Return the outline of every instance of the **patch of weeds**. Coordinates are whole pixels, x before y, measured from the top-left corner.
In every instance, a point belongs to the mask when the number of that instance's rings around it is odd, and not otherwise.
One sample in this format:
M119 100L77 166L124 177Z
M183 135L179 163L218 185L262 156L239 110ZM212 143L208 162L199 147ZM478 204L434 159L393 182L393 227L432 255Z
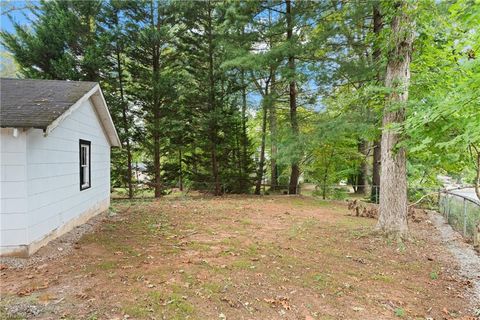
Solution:
M240 259L235 261L231 264L232 268L244 270L251 269L252 265L251 261L244 259Z
M97 265L98 268L104 270L108 270L115 269L117 267L117 263L113 261L106 261L98 264Z
M240 240L236 238L225 238L220 241L220 244L231 247L235 248L236 247L240 246L241 244Z
M345 269L344 274L351 277L361 278L363 277L363 273L361 271L353 270L346 270Z
M11 320L20 320L25 318L19 315L12 315L7 312L4 307L0 307L0 319Z
M94 272L98 270L109 270L116 269L117 267L117 263L113 261L105 261L92 265L88 265L85 270L88 273Z
M401 253L402 253L406 252L407 248L407 247L404 242L402 242L402 241L398 243L398 246L397 251Z
M135 304L132 305L123 307L122 309L123 313L127 314L131 317L138 318L144 318L148 316L149 315L149 311L147 307L141 305Z
M322 320L332 320L337 319L333 317L328 315L321 315L319 319Z
M313 273L308 273L300 277L301 284L306 288L312 289L320 293L334 293L340 285L333 275L326 272L317 272Z
M321 274L315 274L313 277L314 283L314 287L317 289L324 289L327 287L328 287L329 282L328 275L323 273L319 273Z
M436 271L432 271L431 273L430 271L430 279L433 280L437 280L439 277L438 273Z
M249 226L253 224L253 222L249 219L247 218L243 218L242 220L241 218L239 222L244 226Z
M331 201L321 199L300 197L298 198L288 198L288 199L287 203L298 207L305 207L312 206L327 207L332 205Z
M298 237L303 234L308 233L309 230L316 226L317 222L315 219L310 218L305 220L300 223L293 224L290 228L288 232L289 239L297 238Z
M122 251L127 254L131 256L137 256L141 253L137 251L131 246L129 245L125 245L122 247Z
M247 250L247 254L250 256L257 256L258 254L258 252L259 246L255 244L252 244L248 246Z
M89 317L85 318L88 320L98 320L99 318L97 314L98 313L93 312L95 313L93 313L87 316Z
M394 315L397 317L403 318L405 315L405 310L403 308L397 307L394 311Z
M222 287L219 283L213 282L206 282L202 284L202 286L203 290L209 295L215 295L221 293L222 289Z
M108 223L103 225L103 231L110 232L112 232L116 230L117 229L117 225L112 223Z
M379 281L386 283L393 283L394 281L393 277L383 274L377 274L379 273L375 274L371 277L372 280Z
M185 319L185 317L193 314L195 310L194 306L188 302L182 296L177 293L172 293L167 299L166 304L168 311L172 313L172 319Z
M351 229L358 230L360 226L361 227L365 228L366 227L371 227L373 223L375 220L373 219L358 217L345 216L338 220L339 221L335 224Z
M188 244L189 248L189 249L193 250L207 252L205 251L210 251L210 245L203 243L193 241Z
M362 228L358 229L355 229L350 231L350 235L355 239L367 238L367 237L371 236L371 229L367 228Z

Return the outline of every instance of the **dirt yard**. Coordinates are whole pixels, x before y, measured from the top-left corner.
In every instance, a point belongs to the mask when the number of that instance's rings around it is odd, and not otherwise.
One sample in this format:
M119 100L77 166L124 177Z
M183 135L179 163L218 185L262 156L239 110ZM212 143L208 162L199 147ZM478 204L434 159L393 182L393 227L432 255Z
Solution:
M158 201L115 201L112 205L113 216L104 215L93 230L77 241L69 252L49 260L41 260L19 269L2 264L0 318L15 319L31 318L42 319L345 319L475 319L469 299L469 283L458 276L457 266L442 244L437 232L426 218L420 223L410 223L412 240L404 244L393 243L372 232L376 220L349 216L345 203L320 201L313 198L281 196L163 199Z

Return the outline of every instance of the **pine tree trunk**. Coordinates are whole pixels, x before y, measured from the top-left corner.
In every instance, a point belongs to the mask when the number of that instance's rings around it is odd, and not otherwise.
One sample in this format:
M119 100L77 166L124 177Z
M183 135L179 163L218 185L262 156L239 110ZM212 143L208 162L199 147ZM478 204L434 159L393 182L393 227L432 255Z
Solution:
M208 28L207 32L208 36L208 57L209 79L209 103L210 111L213 115L210 125L210 137L211 155L212 175L214 179L214 195L221 195L221 187L219 175L217 152L217 119L216 114L217 110L216 105L215 89L214 66L214 54L213 41L212 10L211 3L209 0L208 5L209 9L208 14Z
M255 194L258 195L260 194L261 186L263 178L264 169L265 161L265 145L266 135L267 115L267 111L269 108L270 103L270 99L268 91L268 82L267 82L265 91L265 95L262 102L262 123L261 144L260 157L259 162L255 190Z
M245 73L243 69L241 70L242 92L242 120L241 118L242 126L241 142L242 146L242 153L241 157L242 161L242 175L241 180L242 191L247 190L248 184L247 186L248 180L247 181L248 173L248 156L247 149L248 145L247 128L247 89L245 81Z
M269 118L270 132L271 148L270 152L271 164L271 189L276 190L278 186L278 172L276 160L277 154L277 115L275 103L275 70L271 70L271 90L272 100L269 107Z
M182 191L183 191L183 178L182 161L182 151L180 147L179 149L179 190Z
M132 174L132 156L130 142L129 123L127 115L128 109L128 105L125 99L124 93L123 82L123 73L121 61L120 50L119 46L117 43L116 51L117 67L120 95L122 106L122 119L123 129L126 137L125 142L126 151L127 155L127 180L128 196L131 200L133 197Z
M297 116L296 87L296 83L294 78L296 69L295 64L295 57L290 52L288 59L288 67L290 70L292 79L290 80L289 89L290 120L291 127L293 135L296 139L298 137L299 133L298 121ZM300 170L299 166L298 159L294 159L291 165L291 172L289 186L289 194L297 194L297 188L300 174ZM291 41L293 37L293 24L292 13L291 0L286 0L286 10L287 32L287 41Z
M361 155L362 155L362 159L358 173L356 181L357 186L356 187L355 193L358 194L364 195L366 191L367 180L367 176L368 168L367 159L366 155L367 145L366 141L362 140L358 143L358 150Z
M152 67L153 105L153 130L154 162L154 176L155 191L154 193L156 199L162 196L161 170L160 155L160 138L161 102L160 91L159 93L157 83L160 71L160 45L155 42L152 52ZM158 13L156 26L154 22L154 5L152 1L151 5L152 27L156 28L159 33L161 25L160 15ZM159 6L157 9L160 10Z
M383 18L379 7L380 3L374 0L373 5L373 29L375 36L375 41L373 53L373 59L377 69L377 80L380 84L381 80L380 65L381 56L380 43L381 33L383 26ZM381 138L374 141L373 158L372 175L372 179L371 200L376 203L379 201L378 196L380 193L380 181L381 159ZM378 119L375 119L376 124Z
M392 91L387 98L383 116L383 128L381 144L381 159L382 163L380 184L381 188L379 214L377 228L386 234L398 238L405 238L408 232L407 215L408 204L407 193L406 158L406 152L404 148L396 146L401 139L400 134L391 129L392 125L402 124L405 118L405 108L408 97L408 88L410 76L410 66L413 36L413 28L405 10L407 3L402 1L397 1L394 5L396 11L391 23L391 49L388 55L388 61L385 82L385 86Z
M380 180L381 158L381 142L380 140L376 140L375 142L374 140L373 158L372 175L372 179L371 200L378 204L379 199L377 199L377 197L380 193Z

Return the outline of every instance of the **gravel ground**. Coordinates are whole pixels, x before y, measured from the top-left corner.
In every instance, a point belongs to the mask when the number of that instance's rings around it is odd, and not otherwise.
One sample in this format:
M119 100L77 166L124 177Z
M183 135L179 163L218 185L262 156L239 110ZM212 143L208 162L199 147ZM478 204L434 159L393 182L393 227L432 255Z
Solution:
M445 245L455 258L460 267L459 274L472 283L472 293L471 298L474 310L480 313L480 258L471 245L465 243L460 234L453 230L449 224L447 224L443 216L435 212L430 212L429 217L433 224L440 232L442 240Z
M83 235L92 232L103 221L111 215L111 212L105 211L92 218L82 225L76 227L69 232L56 239L52 240L48 244L41 248L34 254L27 258L0 257L0 265L5 265L9 268L14 269L22 269L28 266L32 266L47 262L69 254L74 250L77 242Z

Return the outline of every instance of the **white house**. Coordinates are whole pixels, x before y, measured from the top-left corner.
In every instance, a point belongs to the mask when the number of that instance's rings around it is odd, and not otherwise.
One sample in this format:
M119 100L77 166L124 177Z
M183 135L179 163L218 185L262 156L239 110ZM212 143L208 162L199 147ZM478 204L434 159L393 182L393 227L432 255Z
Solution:
M71 81L7 79L1 78L0 82L0 251L0 255L28 256L53 239L81 224L100 212L108 209L110 201L110 148L121 144L98 83Z

